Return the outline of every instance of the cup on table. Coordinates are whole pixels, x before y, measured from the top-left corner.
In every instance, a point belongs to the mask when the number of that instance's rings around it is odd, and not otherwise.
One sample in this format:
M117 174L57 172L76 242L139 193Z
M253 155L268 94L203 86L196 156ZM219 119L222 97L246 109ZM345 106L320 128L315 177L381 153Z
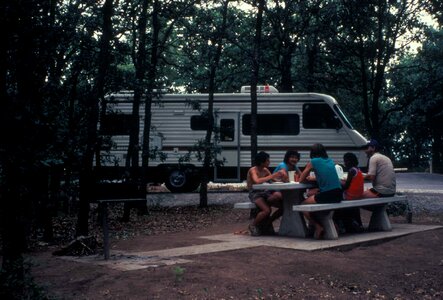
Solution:
M289 182L293 183L294 181L295 183L295 171L288 171Z

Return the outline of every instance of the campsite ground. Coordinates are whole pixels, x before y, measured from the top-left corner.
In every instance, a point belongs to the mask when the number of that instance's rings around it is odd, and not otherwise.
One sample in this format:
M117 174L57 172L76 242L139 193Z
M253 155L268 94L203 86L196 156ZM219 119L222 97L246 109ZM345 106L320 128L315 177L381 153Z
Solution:
M32 273L37 283L44 287L48 296L58 299L315 299L319 298L342 299L350 298L367 299L443 299L443 228L413 234L381 242L312 252L265 246L179 257L188 260L176 264L125 271L95 264L72 261L52 255L53 251L59 249L61 245L45 246L28 254L33 264ZM117 220L122 208L111 209L112 251L122 250L126 253L140 251L168 249L185 246L214 243L198 237L216 234L237 232L246 229L248 221L248 211L232 209L232 204L210 206L202 210L194 206L151 209L148 215L137 215L133 211L130 223L121 223ZM443 213L423 210L414 213L413 224L443 224ZM99 226L93 222L92 231L99 240L101 235ZM395 223L406 223L404 216L390 218ZM443 202L441 193L433 201Z

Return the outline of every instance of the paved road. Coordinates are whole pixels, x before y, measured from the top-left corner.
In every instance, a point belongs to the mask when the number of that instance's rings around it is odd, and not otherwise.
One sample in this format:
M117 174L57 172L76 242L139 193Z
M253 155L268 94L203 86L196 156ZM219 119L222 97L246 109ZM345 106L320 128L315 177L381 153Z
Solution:
M419 173L397 173L397 191L401 193L408 193L411 199L413 198L422 203L427 207L431 206L435 209L434 205L438 205L438 210L443 210L443 175L439 174ZM183 194L165 193L160 193L158 194L152 194L147 196L148 205L172 206L195 205L199 205L199 198L198 193L187 193ZM244 193L212 193L208 195L208 204L224 204L248 201L247 194L246 192ZM366 183L366 187L370 187L370 183ZM413 197L409 194L414 194Z
M397 173L397 188L398 192L415 192L419 193L423 192L432 193L443 193L443 174L415 173Z

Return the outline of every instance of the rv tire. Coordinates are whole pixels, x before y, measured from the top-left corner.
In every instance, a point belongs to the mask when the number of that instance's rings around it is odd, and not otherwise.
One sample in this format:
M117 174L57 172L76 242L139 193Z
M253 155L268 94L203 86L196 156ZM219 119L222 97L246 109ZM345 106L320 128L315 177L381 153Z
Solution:
M192 173L182 169L172 169L169 173L166 178L165 184L169 191L177 193L184 192L192 192L197 188L199 184L198 179L193 176Z

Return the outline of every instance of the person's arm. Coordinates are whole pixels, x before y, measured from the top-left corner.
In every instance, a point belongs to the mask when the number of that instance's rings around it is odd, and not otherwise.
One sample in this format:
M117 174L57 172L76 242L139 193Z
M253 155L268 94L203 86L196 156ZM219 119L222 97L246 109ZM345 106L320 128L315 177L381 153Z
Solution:
M343 190L347 190L349 187L353 178L356 174L356 170L353 168L349 170L346 181L344 181L344 183L342 185Z
M301 171L299 167L296 165L295 166L295 171L298 176L300 176L301 175Z
M276 177L275 177L271 180L276 181L281 181L286 182L290 181L287 179L289 178L288 175L287 170L284 168L282 168L281 164L274 169L273 174L278 173L281 175Z
M367 181L373 182L375 178L375 175L367 174L364 176L364 180Z
M364 180L366 180L372 182L375 180L376 168L376 160L372 156L369 160L368 167L368 171L366 175L364 176Z
M275 173L271 174L269 170L264 168L265 176L261 177L257 170L256 168L252 170L251 171L251 179L253 184L261 184L274 179L280 177L284 175L283 170L281 170Z
M300 176L299 181L302 182L306 180L310 173L313 168L311 162L308 162L306 166Z

